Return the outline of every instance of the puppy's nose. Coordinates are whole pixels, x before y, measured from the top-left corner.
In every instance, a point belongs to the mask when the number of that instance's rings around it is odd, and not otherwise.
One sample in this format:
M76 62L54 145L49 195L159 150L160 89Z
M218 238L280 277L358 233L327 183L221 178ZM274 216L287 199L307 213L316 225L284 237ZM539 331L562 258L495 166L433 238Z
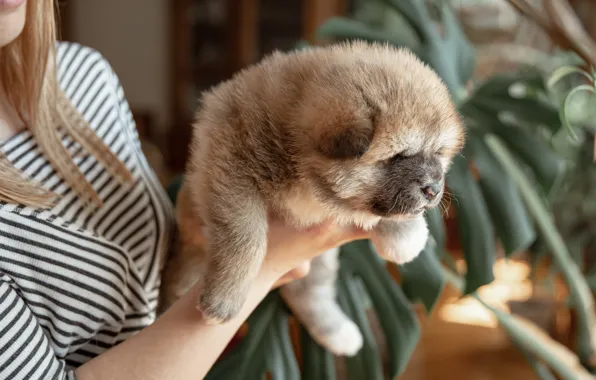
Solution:
M422 187L422 192L427 200L430 201L434 200L438 195L441 191L442 188L441 183L437 182L424 187Z

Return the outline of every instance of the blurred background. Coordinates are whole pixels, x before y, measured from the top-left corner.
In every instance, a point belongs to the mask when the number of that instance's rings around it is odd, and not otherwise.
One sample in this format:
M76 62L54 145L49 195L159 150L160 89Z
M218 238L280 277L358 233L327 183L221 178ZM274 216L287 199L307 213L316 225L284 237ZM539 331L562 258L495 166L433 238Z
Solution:
M332 17L356 19L377 31L400 35L399 18L379 5L379 0L61 0L60 11L62 40L77 42L99 50L109 61L120 78L137 123L146 155L164 186L184 170L193 114L200 93L276 49L291 50L301 41L315 44L320 38L316 31ZM579 102L575 106L574 120L583 127L580 142L573 143L561 132L557 109L561 102L556 100L553 107L521 117L525 122L547 123L545 115L555 115L557 128L543 141L549 156L530 157L539 145L517 144L515 135L501 135L526 163L538 184L548 171L551 155L567 162L566 184L548 204L546 217L556 222L556 235L548 235L549 224L540 223L540 210L528 205L528 215L499 214L510 202L485 189L482 180L498 174L506 162L488 169L480 160L471 170L489 210L467 224L465 201L473 197L474 192L459 194L460 200L444 215L446 242L455 270L475 265L470 258L471 236L483 235L482 224L486 222L497 229L497 242L487 238L486 261L494 277L479 281L478 292L490 306L524 318L542 330L551 341L573 351L582 327L577 327L577 308L568 306L569 290L574 288L564 262L543 252L558 252L552 236L567 243L570 267L580 266L583 278L593 291L596 287L596 272L591 270L596 246L596 202L591 187L596 181L593 165L594 106ZM546 75L569 63L569 52L592 64L596 35L596 1L590 0L446 0L468 41L475 49L475 61L470 80L463 84L467 90L497 75L518 73L521 67L531 67ZM421 307L413 306L421 322L421 336L400 379L417 380L443 379L500 380L556 379L545 374L535 361L545 362L545 357L527 347L520 350L519 341L495 314L472 298L460 298L459 290L442 277L441 291L432 315L425 313ZM595 357L581 354L579 359L569 359L570 368L591 367L586 362ZM563 3L573 14L572 22L562 13L554 12L552 6ZM514 113L529 109L529 103L519 102L507 108ZM338 365L339 378L349 378L349 367ZM567 377L558 372L558 378L588 378L581 371ZM530 137L542 136L540 130L530 126ZM382 336L382 329L372 323L374 336ZM554 350L555 355L568 360L567 353ZM381 355L386 344L379 338ZM559 145L550 144L561 134ZM400 282L400 273L389 271ZM576 28L586 32L577 38ZM517 255L511 260L509 251L516 251ZM306 360L298 354L300 366ZM458 199L458 189L454 185L453 192ZM392 361L383 356L384 365ZM528 193L521 190L525 202ZM402 0L409 4L419 0Z
M351 11L350 0L282 0L208 0L204 1L186 0L62 0L60 4L62 39L77 42L97 49L108 59L119 76L129 101L146 139L156 145L168 170L177 173L183 169L187 154L186 147L190 134L190 123L199 94L205 89L229 77L236 71L258 60L264 55L276 49L286 50L293 48L297 41L303 39L313 42L316 28L331 16L347 14Z
M143 132L147 138L157 144L169 171L179 172L184 166L189 135L189 125L198 96L205 89L229 77L236 71L258 60L264 55L276 49L287 50L293 48L299 40L314 42L317 28L330 17L348 15L353 13L358 0L104 0L60 0L61 30L63 40L78 42L99 50L110 62L118 74ZM526 20L505 0L449 0L451 4L463 20L470 39L477 44L497 44L506 42L529 46L547 52L553 49L553 45L546 34ZM596 35L596 23L591 22L596 6L591 0L570 0L591 33Z

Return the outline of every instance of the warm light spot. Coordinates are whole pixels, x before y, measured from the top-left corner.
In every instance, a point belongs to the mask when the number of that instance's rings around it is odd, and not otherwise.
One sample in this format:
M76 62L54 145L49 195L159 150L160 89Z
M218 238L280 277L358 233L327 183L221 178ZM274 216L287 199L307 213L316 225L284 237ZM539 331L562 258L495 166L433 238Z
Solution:
M459 304L448 304L442 307L440 313L440 317L447 322L473 325L485 327L495 328L498 326L498 322L492 313L477 302L474 303L466 304L457 303Z
M481 288L478 292L482 299L495 306L499 304L505 304L509 301L524 301L529 299L532 295L532 284L529 280L525 280L514 285L512 283L496 282L488 286Z
M531 268L527 263L503 259L499 259L495 264L494 269L495 281L489 285L483 287L478 290L478 293L483 300L491 306L504 311L510 311L506 303L510 301L524 301L529 299L532 295L533 290L531 281L528 278ZM493 314L477 301L470 297L459 299L455 297L447 302L439 311L439 317L448 322L474 325L495 328L498 324ZM458 269L465 268L465 262L459 259L456 263Z
M518 261L507 260L503 259L500 259L495 262L494 269L495 278L499 281L504 281L508 282L521 281L525 280L529 275L531 271L530 266L526 263Z

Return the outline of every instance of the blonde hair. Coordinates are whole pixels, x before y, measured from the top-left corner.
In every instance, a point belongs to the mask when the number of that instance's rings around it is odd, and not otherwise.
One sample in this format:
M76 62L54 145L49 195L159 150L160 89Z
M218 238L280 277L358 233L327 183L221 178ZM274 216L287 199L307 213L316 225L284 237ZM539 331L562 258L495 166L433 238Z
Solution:
M68 134L99 161L112 174L122 182L131 181L131 174L122 162L117 158L94 132L58 86L55 57L56 41L56 8L53 0L27 1L26 20L22 34L8 45L0 49L0 84L8 99L9 105L14 109L33 135L40 149L56 171L85 203L100 206L101 201L97 193L83 175L62 143L59 129ZM0 200L35 207L51 207L59 197L43 188L40 184L28 179L10 163L0 150Z

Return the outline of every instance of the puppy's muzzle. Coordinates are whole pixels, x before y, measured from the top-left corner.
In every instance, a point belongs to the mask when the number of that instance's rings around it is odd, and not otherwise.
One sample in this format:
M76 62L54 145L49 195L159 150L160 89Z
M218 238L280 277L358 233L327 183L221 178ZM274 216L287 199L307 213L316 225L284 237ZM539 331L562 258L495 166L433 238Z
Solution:
M443 187L442 183L432 183L430 184L422 187L421 190L425 198L430 202L432 202L436 200L442 191Z

